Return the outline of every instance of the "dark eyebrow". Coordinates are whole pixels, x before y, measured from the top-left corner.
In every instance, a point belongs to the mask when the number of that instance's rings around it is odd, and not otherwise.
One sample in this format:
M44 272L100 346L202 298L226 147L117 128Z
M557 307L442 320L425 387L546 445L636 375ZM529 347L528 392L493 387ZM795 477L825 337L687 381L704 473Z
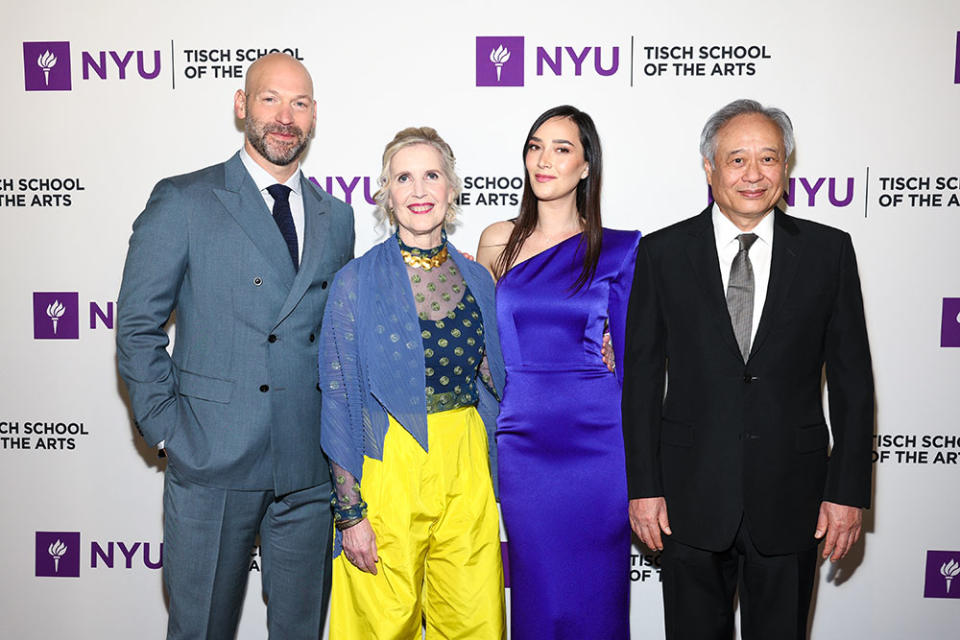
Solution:
M575 147L574 143L565 139L555 139L551 141L555 144L567 144ZM531 141L542 142L541 139L535 136L531 136L528 142Z

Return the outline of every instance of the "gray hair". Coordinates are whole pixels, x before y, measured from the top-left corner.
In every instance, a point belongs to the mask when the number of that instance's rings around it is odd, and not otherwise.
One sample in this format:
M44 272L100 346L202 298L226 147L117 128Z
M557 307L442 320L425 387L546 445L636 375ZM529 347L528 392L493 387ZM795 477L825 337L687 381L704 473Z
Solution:
M448 183L453 188L454 200L448 207L444 222L445 227L448 231L452 230L459 208L456 202L462 190L462 183L455 170L455 157L450 147L432 127L409 127L402 130L386 145L382 158L382 168L377 181L379 188L373 197L376 203L373 214L376 219L378 228L382 228L386 225L395 226L396 220L387 203L390 183L390 163L397 152L406 147L418 144L425 144L436 149L441 157L441 168Z
M700 139L700 152L703 157L708 159L712 168L716 169L715 156L717 146L716 139L717 134L729 121L738 116L750 114L761 114L777 125L781 132L785 153L784 162L790 156L794 149L795 143L793 128L791 120L783 110L772 107L765 107L755 100L747 99L738 99L723 107L710 116L703 128Z

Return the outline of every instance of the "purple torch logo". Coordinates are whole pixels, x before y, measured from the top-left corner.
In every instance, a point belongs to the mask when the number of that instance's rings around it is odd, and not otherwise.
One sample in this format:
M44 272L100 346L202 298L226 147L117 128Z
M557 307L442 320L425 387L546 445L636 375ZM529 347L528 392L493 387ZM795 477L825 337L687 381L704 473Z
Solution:
M34 339L79 339L79 309L78 292L35 292L33 296L34 324Z
M47 50L37 58L37 64L41 69L43 73L45 86L49 86L49 77L51 69L57 64L57 57L48 50Z
M490 56L490 60L495 66L496 70L497 82L501 82L502 67L510 58L510 51L501 44L495 49L491 50Z
M524 38L520 36L477 36L476 41L476 86L524 86L524 69L523 65L524 49Z
M48 317L52 322L53 334L56 335L59 321L67 309L64 306L59 300L56 300L47 306L46 313Z
M58 538L55 542L50 544L48 548L49 555L53 558L54 564L54 573L59 573L59 565L60 559L68 552L68 546L65 544Z
M67 578L76 578L80 576L80 532L36 532L36 553L35 576L40 577Z
M960 599L960 584L954 585L954 580L960 576L960 551L949 551L927 550L924 585L924 598L943 598Z
M23 42L23 55L25 90L30 91L69 91L72 87L70 64L70 43L66 41Z
M943 302L941 324L941 347L960 347L960 298L944 298Z
M946 582L946 593L949 594L951 590L951 585L952 581L960 572L960 564L954 558L943 564L940 569L940 573L944 578Z

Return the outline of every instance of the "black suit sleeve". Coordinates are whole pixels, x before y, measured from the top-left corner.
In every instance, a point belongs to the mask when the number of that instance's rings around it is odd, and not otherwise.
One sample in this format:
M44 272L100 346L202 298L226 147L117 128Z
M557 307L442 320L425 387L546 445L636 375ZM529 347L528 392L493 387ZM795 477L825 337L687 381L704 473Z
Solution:
M869 507L871 496L871 448L874 418L874 387L871 361L864 315L861 289L853 246L849 234L844 234L840 253L839 276L840 282L825 337L825 361L833 442L823 500L850 506Z
M625 352L623 362L624 377L622 400L622 422L625 447L629 499L663 496L660 460L660 427L664 388L666 357L666 329L661 310L654 265L649 252L649 242L640 240L626 320Z

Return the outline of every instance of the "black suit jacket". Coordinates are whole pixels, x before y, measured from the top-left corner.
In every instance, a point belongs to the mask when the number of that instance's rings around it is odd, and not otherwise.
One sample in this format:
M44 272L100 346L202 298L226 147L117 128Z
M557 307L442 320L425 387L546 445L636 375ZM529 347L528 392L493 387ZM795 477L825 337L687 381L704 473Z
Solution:
M623 421L630 498L664 496L675 541L716 552L731 545L742 517L746 517L755 545L766 554L792 553L812 546L821 500L867 508L871 492L871 443L874 413L874 388L859 278L851 239L845 232L775 211L772 256L767 296L747 364L743 363L725 302L710 207L699 215L649 235L641 240L628 312L623 397ZM829 435L822 408L822 372L826 366L833 444L828 452Z

